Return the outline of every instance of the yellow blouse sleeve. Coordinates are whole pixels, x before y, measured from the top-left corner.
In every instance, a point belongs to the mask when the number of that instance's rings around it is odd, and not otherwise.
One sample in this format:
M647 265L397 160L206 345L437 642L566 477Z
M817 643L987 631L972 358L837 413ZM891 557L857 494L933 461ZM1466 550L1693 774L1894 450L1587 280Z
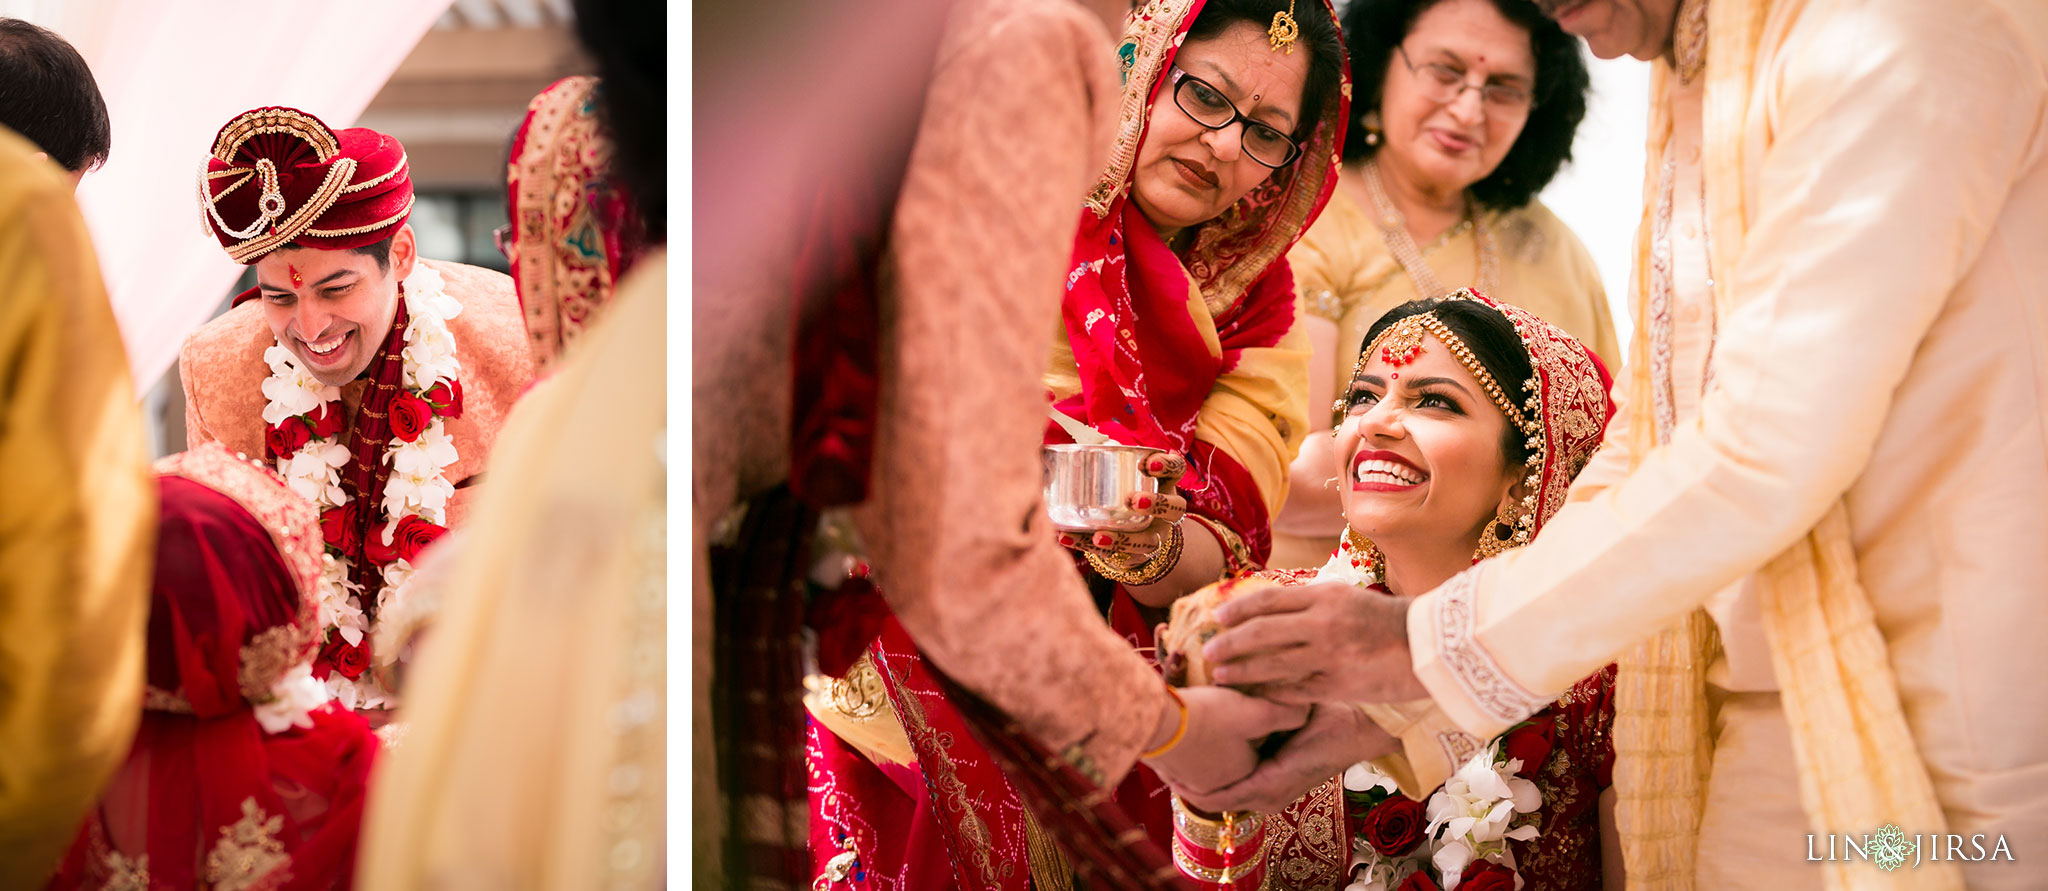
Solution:
M1196 438L1219 448L1242 465L1257 484L1269 517L1276 514L1287 493L1289 467L1307 430L1310 345L1299 316L1292 327L1271 347L1242 349L1236 366L1219 376L1198 415Z
M0 522L0 753L0 887L40 887L109 774L126 753L140 712L149 561L155 518L155 494L126 360L82 219L65 186L44 163L30 158L24 142L0 130L0 268L8 271L0 287Z

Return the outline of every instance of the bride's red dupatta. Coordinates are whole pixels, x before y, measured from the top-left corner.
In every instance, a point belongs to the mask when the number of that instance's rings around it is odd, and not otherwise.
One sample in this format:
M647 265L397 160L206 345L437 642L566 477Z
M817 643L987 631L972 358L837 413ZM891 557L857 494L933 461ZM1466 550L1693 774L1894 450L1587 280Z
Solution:
M313 509L268 471L230 455L216 444L159 462L160 527L147 638L147 681L143 718L130 754L85 822L50 887L180 889L214 886L341 890L350 886L367 781L378 743L360 716L314 697L293 709L277 706L281 683L310 665L318 630L316 589L323 546Z

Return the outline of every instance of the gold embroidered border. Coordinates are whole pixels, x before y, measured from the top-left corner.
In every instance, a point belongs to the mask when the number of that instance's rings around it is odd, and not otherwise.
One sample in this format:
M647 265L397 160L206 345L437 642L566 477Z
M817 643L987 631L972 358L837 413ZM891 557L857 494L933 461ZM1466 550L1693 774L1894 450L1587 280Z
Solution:
M344 194L352 193L373 187L390 179L406 169L408 164L408 157L401 147L401 157L393 168L385 173L362 182L351 184L343 189Z
M1476 609L1474 602L1478 580L1488 567L1482 563L1446 581L1436 594L1437 644L1444 663L1465 692L1494 719L1510 723L1522 720L1545 706L1549 701L1536 697L1509 677L1473 637Z
M302 139L314 148L321 162L330 161L339 151L338 137L318 119L295 110L274 107L248 112L232 121L222 130L214 145L214 157L225 163L231 163L233 154L250 138L267 133L285 133Z
M926 773L927 785L935 798L943 797L946 809L957 815L960 835L971 849L967 853L985 885L993 885L1012 874L1014 863L1005 862L998 864L992 849L993 835L988 825L977 810L947 751L954 741L950 734L942 733L930 727L921 700L890 673L884 673L894 693L893 699L907 730L924 743L923 749L932 755L929 762L919 760Z
M323 229L306 228L303 234L315 237L342 237L370 232L391 225L409 214L414 205L414 196L408 196L402 209L391 216L376 222L351 228L327 230Z

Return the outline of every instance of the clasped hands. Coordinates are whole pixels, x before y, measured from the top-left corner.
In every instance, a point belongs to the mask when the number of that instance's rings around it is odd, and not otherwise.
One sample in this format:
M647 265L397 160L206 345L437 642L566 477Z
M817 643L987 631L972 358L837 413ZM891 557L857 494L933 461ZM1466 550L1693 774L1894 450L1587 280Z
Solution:
M1371 722L1357 705L1415 700L1429 695L1412 673L1406 634L1407 600L1342 583L1256 589L1220 605L1214 615L1224 630L1205 643L1203 653L1219 686L1186 688L1179 691L1188 711L1188 728L1178 745L1147 762L1187 802L1206 811L1278 811L1323 781L1336 777L1352 764L1398 751L1398 742ZM1260 759L1255 745L1268 734L1297 730L1271 757Z

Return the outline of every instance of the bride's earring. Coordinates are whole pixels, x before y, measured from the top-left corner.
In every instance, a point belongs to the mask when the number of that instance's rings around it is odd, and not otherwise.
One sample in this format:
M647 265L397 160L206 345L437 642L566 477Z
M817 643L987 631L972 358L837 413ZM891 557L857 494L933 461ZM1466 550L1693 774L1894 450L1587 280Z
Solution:
M1487 524L1481 535L1474 557L1475 562L1495 556L1526 543L1528 537L1521 527L1517 510L1505 503L1498 511L1493 521ZM1506 535L1502 535L1501 529L1507 530Z
M1380 116L1377 110L1365 112L1360 118L1360 125L1364 133L1364 142L1370 146L1378 146L1381 141L1381 131Z

